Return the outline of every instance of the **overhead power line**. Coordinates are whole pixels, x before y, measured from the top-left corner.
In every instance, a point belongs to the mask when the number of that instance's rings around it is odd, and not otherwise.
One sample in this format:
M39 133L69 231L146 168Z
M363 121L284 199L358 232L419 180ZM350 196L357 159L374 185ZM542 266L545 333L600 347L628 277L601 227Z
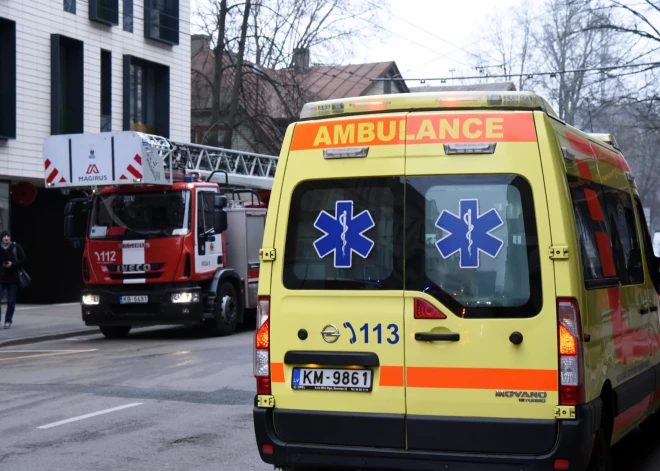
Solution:
M481 57L474 53L460 46L453 43L446 39L441 37L436 34L421 27L393 13L373 2L369 0L366 0L369 4L400 20L421 31L451 46L464 52L469 55L474 57L478 59L482 59ZM439 55L455 62L459 64L467 66L468 65L454 59L446 54L439 54Z
M488 78L503 78L522 77L533 78L533 76L555 76L560 74L586 72L599 71L605 71L619 69L641 67L656 67L660 66L660 62L647 62L649 63L632 64L613 66L575 69L547 72L531 72L516 74L513 73L492 75L486 74L476 76L454 77L424 78L382 78L370 79L373 81L436 81L459 80L481 79Z

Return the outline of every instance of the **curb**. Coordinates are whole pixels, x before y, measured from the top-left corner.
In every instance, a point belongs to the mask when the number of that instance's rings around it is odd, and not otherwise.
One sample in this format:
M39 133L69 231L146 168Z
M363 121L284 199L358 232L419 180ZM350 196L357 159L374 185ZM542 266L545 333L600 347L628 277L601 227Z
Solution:
M62 339L70 337L76 337L101 334L99 329L86 329L84 330L80 330L65 332L35 336L12 339L4 341L0 341L0 348L11 346L20 345L43 342L45 341Z

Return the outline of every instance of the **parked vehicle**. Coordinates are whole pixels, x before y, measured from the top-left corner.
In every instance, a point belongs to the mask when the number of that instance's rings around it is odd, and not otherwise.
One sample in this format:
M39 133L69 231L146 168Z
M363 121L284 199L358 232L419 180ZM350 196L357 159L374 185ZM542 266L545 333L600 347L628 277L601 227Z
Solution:
M230 335L256 306L259 269L259 250L263 233L266 208L257 195L257 190L270 187L277 158L189 144L173 143L163 138L132 132L61 135L49 137L44 146L47 185L54 188L95 187L90 197L71 200L66 207L65 236L72 241L85 244L82 265L82 274L86 287L81 296L82 318L86 325L99 326L105 337L124 337L134 326L205 323L217 335ZM250 159L273 168L258 174L244 163ZM208 181L215 173L226 178L224 186ZM229 187L232 181L239 183L240 187Z
M660 404L660 329L658 313L660 274L634 178L612 135L587 134L561 121L543 98L528 92L449 92L372 96L311 103L304 106L300 121L288 129L275 181L265 229L254 361L257 390L254 411L256 440L262 460L283 469L350 469L609 470L610 447L640 425L657 424Z

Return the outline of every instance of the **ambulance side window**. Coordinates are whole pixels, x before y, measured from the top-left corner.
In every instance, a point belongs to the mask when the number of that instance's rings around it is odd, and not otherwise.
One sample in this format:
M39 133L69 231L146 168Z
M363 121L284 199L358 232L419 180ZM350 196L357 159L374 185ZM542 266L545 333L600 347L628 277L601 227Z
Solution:
M642 261L642 257L631 197L627 192L604 186L603 190L606 204L607 219L614 256L616 271L622 285L644 284L644 273Z
M572 198L578 236L580 245L584 277L587 288L594 288L603 287L601 280L609 281L614 286L618 285L618 281L611 250L604 212L604 199L599 186L585 180L570 176L568 180ZM609 252L610 256L602 261L601 252ZM593 282L599 280L598 284Z
M660 294L660 260L654 255L650 232L646 223L642 204L638 198L635 198L635 206L638 222L639 220L641 234L644 246L645 258L647 263L647 267L652 281L656 291Z

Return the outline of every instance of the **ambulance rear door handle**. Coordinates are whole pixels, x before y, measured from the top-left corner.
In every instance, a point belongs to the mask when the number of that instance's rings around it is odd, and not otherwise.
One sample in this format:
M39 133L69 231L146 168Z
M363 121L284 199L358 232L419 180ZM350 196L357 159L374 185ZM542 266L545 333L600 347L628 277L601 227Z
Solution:
M415 333L415 340L420 341L460 341L460 334L456 333L441 334L431 333Z
M643 307L639 309L639 313L643 315L649 313L649 309L645 307Z
M650 311L655 312L659 311L658 310L658 306L654 305L653 304L650 308Z

